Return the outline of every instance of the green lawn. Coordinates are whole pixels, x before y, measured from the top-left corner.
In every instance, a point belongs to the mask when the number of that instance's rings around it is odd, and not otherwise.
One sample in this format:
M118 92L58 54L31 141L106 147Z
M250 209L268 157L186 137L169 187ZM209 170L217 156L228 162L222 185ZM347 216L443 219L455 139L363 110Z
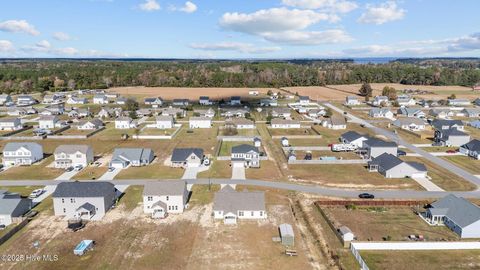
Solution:
M232 170L230 166L230 161L222 161L214 160L210 167L210 169L206 171L198 173L196 178L231 178L232 174Z
M132 185L134 186L130 186L126 189L124 194L120 199L118 203L118 206L124 206L126 211L129 212L136 208L143 200L142 194L143 192L143 186L142 186Z
M247 142L229 141L222 141L221 143L221 147L219 152L219 156L230 156L231 154L231 148L235 146L242 145L242 144L253 145L253 142Z
M211 203L213 200L214 193L218 191L220 189L220 185L192 185L191 195L192 193L189 203L191 206L200 205L205 205Z

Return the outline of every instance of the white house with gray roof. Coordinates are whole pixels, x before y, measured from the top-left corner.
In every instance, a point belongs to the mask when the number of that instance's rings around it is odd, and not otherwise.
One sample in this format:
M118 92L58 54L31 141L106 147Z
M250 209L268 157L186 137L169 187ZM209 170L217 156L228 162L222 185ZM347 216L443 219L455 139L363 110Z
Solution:
M238 220L246 219L247 220L263 220L267 218L265 203L265 196L264 192L258 191L235 191L231 186L227 185L219 191L214 194L213 215L215 220L222 220L224 224L236 224Z
M55 149L54 154L55 161L54 164L55 168L67 168L73 166L80 165L84 167L91 163L94 159L94 155L92 147L88 145L60 145Z
M136 128L138 123L131 118L129 117L119 117L115 119L115 129L127 129Z
M23 124L22 126L21 121L19 118L0 118L0 130L4 130L9 131L19 130L23 128Z
M202 164L204 156L204 152L203 149L197 148L175 148L173 151L171 159L171 167L180 167L184 168L189 167L198 167Z
M344 117L336 116L332 116L322 121L322 126L330 129L337 130L342 129L346 129L347 125L347 124Z
M480 159L480 140L474 139L469 142L460 146L459 151L459 152L464 154L475 159Z
M426 213L422 214L430 225L445 225L462 238L480 238L480 209L478 206L463 198L451 194L431 204L431 207L427 209Z
M141 166L145 166L149 164L154 160L154 154L151 148L116 148L113 153L109 166L115 168L125 168L129 166L134 166L136 167Z
M297 128L301 128L301 125L300 121L296 120L284 119L279 118L275 118L271 120L271 128L276 129L284 129Z
M374 108L370 109L369 113L368 113L370 117L377 118L389 118L389 119L393 118L394 115L392 111L386 108Z
M64 216L68 219L97 220L101 220L108 210L112 208L116 201L117 197L117 190L112 183L103 181L93 182L63 182L58 184L52 195L53 199L54 212L55 216Z
M144 104L147 105L151 105L153 109L154 108L157 108L162 106L163 104L163 99L160 97L149 97L144 99Z
M190 117L189 122L189 128L211 128L212 124L212 119L207 117Z
M480 117L480 108L466 108L461 111L464 116L467 117L472 118L476 118Z
M158 116L155 118L155 122L154 127L158 129L170 129L174 127L174 117L172 116L168 116L160 115L162 116Z
M183 212L187 203L189 193L187 189L186 182L182 180L176 181L169 181L149 182L144 185L143 197L144 213L149 215L153 218L165 218L169 214L178 214Z
M31 96L29 95L21 95L17 97L17 106L30 106L38 103L38 101Z
M361 103L356 96L347 96L344 104L348 106L356 106L361 104Z
M109 102L108 97L103 94L96 94L98 95L94 95L93 99L93 103L96 104L108 104Z
M13 104L13 101L10 95L6 94L1 94L0 97L0 105L5 106L9 106Z
M377 138L369 137L367 140L363 141L362 145L362 149L364 152L367 158L374 158L383 154L384 153L388 153L397 156L398 146L395 142L388 142Z
M40 144L32 142L12 142L8 143L4 146L3 153L3 159L2 164L6 167L25 165L30 165L43 159L43 148Z
M370 138L366 135L362 135L355 131L349 131L347 132L342 134L339 139L343 144L350 144L354 145L358 148L362 148L363 146L363 142L368 140Z
M424 118L426 117L426 113L422 111L422 110L418 108L413 108L403 107L398 109L397 114L402 115L406 117L413 117L420 118Z
M390 106L391 104L387 96L375 96L372 102L372 105L375 106Z
M99 119L95 118L90 120L80 121L77 125L77 129L82 130L95 130L100 128L104 126L104 123Z
M237 146L232 147L231 152L231 158L232 166L235 166L235 164L240 164L248 168L248 167L259 168L260 166L260 153L257 147L250 145L246 144L242 144Z
M52 116L46 115L45 116L41 116L38 121L39 127L39 128L44 129L53 129L62 125L62 123L58 117L56 116L50 115Z
M468 106L472 104L470 100L466 99L448 99L448 105L451 106Z
M426 125L425 121L419 118L411 117L400 117L402 118L397 118L393 123L393 125L401 128L402 129L413 131L420 131L425 130L426 126Z
M412 106L416 104L416 102L414 98L413 98L409 95L399 95L396 100L399 106Z
M410 177L408 178L423 177L427 177L427 171L426 167L422 164L417 162L407 162L403 161L396 156L388 153L384 153L379 156L374 158L368 162L368 167L370 172L377 172L381 173L384 177L389 178L403 178Z
M29 211L32 207L32 200L27 198L23 198L18 194L14 193L10 193L4 190L0 190L0 225L8 226L13 223L21 222L21 217Z

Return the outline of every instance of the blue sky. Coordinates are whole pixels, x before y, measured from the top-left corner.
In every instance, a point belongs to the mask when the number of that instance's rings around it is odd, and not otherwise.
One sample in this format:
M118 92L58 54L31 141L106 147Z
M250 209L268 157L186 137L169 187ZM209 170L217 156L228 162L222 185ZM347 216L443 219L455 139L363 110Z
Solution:
M331 58L354 57L398 57L465 56L480 57L480 0L451 1L447 0L405 0L401 1L349 0L191 0L3 0L0 12L0 57L149 57L172 58Z

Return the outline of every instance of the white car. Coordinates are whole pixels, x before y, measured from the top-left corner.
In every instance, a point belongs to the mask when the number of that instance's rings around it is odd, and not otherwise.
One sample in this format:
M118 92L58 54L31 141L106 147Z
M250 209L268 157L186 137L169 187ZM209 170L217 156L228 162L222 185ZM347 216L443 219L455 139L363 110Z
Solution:
M33 190L29 196L29 198L37 198L45 192L45 190L43 189L35 189L37 190Z
M83 165L75 165L74 168L75 171L81 171L79 170L83 169Z

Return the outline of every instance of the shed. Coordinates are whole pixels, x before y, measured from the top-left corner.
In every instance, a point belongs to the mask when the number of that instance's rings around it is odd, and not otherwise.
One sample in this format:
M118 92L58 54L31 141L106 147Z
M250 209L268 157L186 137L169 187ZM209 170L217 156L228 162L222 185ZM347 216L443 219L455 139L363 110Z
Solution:
M354 235L352 231L347 227L345 226L341 226L338 230L344 242L345 241L353 241L355 236Z
M281 243L284 245L289 246L293 246L294 244L294 232L292 226L289 224L281 224L279 227L279 231L281 239Z

